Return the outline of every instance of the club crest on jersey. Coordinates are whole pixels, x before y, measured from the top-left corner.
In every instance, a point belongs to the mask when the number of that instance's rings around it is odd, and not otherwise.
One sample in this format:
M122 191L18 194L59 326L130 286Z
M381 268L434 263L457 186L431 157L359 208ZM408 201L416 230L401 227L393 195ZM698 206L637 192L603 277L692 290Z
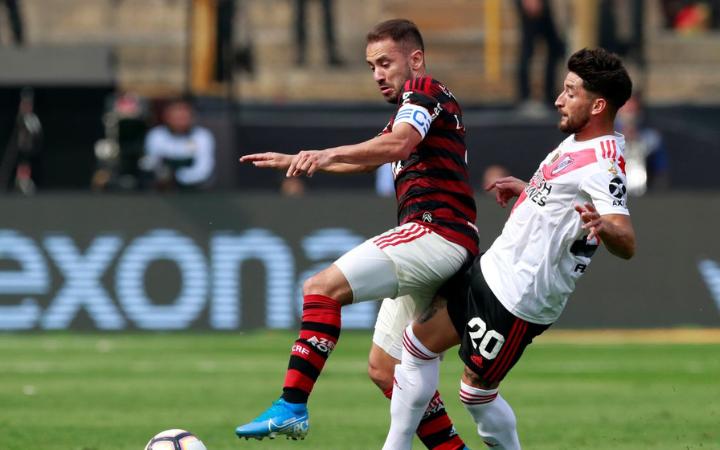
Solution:
M432 214L429 212L427 211L423 213L422 218L423 222L432 223L433 219Z
M609 172L612 174L617 176L618 174L618 172L613 162L611 162L608 171Z
M556 175L561 172L573 163L574 161L571 156L567 155L564 159L560 161L557 165L551 172L552 176Z

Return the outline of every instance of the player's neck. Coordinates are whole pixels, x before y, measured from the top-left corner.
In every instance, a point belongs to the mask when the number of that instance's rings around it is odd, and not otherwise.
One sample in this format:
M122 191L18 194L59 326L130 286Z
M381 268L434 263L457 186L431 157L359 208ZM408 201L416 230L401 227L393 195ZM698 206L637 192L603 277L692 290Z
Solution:
M413 79L415 79L423 77L426 75L426 69L424 66L420 68L420 69L412 71Z
M603 136L610 135L614 134L614 128L612 122L606 123L595 123L589 122L587 126L580 130L575 133L575 141L585 141L597 138Z

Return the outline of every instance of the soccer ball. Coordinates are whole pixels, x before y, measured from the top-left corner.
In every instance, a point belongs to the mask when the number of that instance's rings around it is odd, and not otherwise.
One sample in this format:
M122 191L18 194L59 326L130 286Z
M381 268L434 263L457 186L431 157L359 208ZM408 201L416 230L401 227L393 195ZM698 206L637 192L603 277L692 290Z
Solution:
M145 447L145 450L207 450L204 444L196 436L189 432L181 429L170 429L159 433L152 438Z

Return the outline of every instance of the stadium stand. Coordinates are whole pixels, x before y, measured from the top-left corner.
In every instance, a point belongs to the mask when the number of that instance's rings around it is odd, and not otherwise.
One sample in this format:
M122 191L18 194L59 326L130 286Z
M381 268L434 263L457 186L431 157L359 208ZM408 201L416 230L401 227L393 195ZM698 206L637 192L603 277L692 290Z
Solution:
M514 99L514 69L519 36L516 27L517 20L512 2L500 2L500 21L501 76L496 82L478 78L485 69L484 46L487 38L484 28L485 3L472 0L454 0L438 3L432 0L369 0L361 3L339 0L336 13L339 45L348 62L342 69L329 70L321 63L320 26L310 26L309 66L304 68L293 67L292 4L284 0L244 0L238 14L244 14L244 20L236 19L236 25L250 28L243 34L252 42L257 70L253 76L238 74L237 92L242 99L258 101L367 101L375 96L375 88L366 75L363 57L363 35L374 22L390 17L405 16L416 21L425 32L428 58L437 77L447 82L466 103L508 102ZM188 1L134 0L51 2L28 0L24 4L29 45L58 45L97 44L113 47L116 51L119 85L154 97L177 93L185 86L187 61ZM659 7L652 2L646 2L647 77L645 81L647 98L652 102L711 102L720 100L720 83L715 75L720 67L720 41L714 33L680 35L662 28ZM314 3L309 12L312 24L320 23L314 17L321 13ZM560 17L560 23L567 23L570 17Z

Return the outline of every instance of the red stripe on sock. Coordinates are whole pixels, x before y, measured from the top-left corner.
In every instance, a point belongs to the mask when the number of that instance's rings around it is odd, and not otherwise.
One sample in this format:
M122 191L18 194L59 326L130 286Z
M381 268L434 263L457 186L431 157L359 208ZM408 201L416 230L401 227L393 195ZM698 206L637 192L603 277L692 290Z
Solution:
M418 427L417 432L418 436L421 438L438 432L451 426L452 426L452 423L447 415L443 415L425 422L421 421Z
M405 348L410 354L419 359L426 360L431 360L435 358L435 357L426 354L414 344L406 332L403 332L403 343Z
M464 390L460 390L460 398L462 402L467 405L472 405L485 404L494 401L498 394L497 393L486 395L481 395L473 394Z
M340 303L329 297L318 295L304 295L303 306L302 322L316 322L331 325L340 328L341 324L341 307Z
M383 390L383 395L388 399L392 399L393 387L392 387L388 389L384 391Z
M310 393L316 381L297 370L293 369L289 369L287 372L284 384L284 388L292 388L299 389L305 392Z

